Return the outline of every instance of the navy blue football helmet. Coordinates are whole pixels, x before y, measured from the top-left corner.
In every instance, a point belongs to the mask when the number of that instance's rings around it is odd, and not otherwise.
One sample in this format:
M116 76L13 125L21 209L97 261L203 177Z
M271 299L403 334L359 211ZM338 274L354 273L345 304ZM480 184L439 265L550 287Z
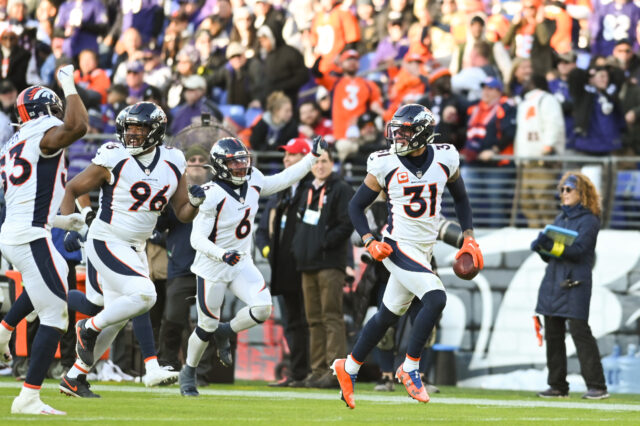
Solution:
M231 137L219 139L212 147L210 153L212 166L216 177L230 182L236 185L241 185L247 180L251 173L251 156L247 148L238 138Z
M16 102L17 115L20 124L23 124L30 120L45 116L54 116L63 120L64 107L62 101L53 90L42 86L30 86L22 91L18 96Z
M124 122L123 143L131 155L138 155L156 145L162 144L166 132L167 124L167 117L163 110L157 104L150 102L138 102L129 108L124 118ZM131 126L143 126L149 130L146 135L131 131Z
M386 129L386 138L389 143L391 152L403 156L411 152L421 148L432 142L435 136L435 118L432 112L427 108L418 104L408 104L399 108L388 123Z
M117 138L120 143L125 144L124 140L125 122L125 118L132 106L127 106L120 111L117 116L115 120L115 126Z

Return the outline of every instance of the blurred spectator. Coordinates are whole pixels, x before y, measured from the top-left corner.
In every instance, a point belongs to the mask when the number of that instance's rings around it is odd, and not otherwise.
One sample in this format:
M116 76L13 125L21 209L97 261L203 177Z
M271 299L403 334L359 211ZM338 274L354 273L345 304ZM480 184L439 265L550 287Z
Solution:
M459 8L456 0L443 0L441 8L441 16L439 20L440 24L448 28L453 38L454 43L458 45L465 42L466 36L466 29L469 21L467 17L467 12L471 13L474 11L468 9L468 2L460 1L461 6Z
M376 18L379 37L383 38L387 36L389 27L388 25L390 20L401 20L403 28L408 29L409 27L416 19L413 13L413 9L411 3L407 0L389 0L384 8L379 11Z
M464 147L466 136L467 110L467 101L460 95L452 93L451 84L451 72L445 68L440 68L433 71L429 76L429 90L426 95L416 102L429 108L436 118L436 124L435 133L439 135L438 140L442 143L449 143L454 145L458 151Z
M144 66L142 62L138 61L130 61L127 64L126 86L128 86L129 92L127 103L131 105L142 100L143 91L148 87L148 84L144 82Z
M127 106L127 99L129 91L127 86L119 84L112 84L107 91L107 100L106 104L102 106L101 110L105 120L104 133L109 134L115 133L115 120L120 111Z
M611 56L617 61L617 66L625 73L625 78L630 79L630 81L636 84L640 83L640 59L637 54L633 50L633 43L628 39L624 39L616 42Z
M57 60L63 56L64 31L58 28L53 30L51 41L51 52L43 62L40 72L40 76L44 84L49 86L53 85L55 65Z
M599 6L599 9L592 18L593 26L591 29L591 54L597 56L609 56L613 51L616 42L624 39L635 40L637 28L640 18L640 9L634 1L628 0L614 0L609 2L602 1Z
M223 116L216 104L205 96L207 88L204 77L197 75L193 75L186 77L183 81L183 94L185 102L178 106L173 116L173 121L170 127L171 134L175 135L181 130L191 124L193 117L200 117L202 113L208 112L220 122L223 122Z
M494 42L488 41L485 34L485 21L480 15L474 15L471 19L467 29L466 40L461 44L457 45L456 50L453 54L449 67L452 74L456 74L462 69L471 67L471 53L476 42L485 41L491 46L489 62L499 68L502 75L507 76L511 68L511 59L508 52L500 41Z
M0 74L0 80L9 79L19 92L28 87L27 74L31 59L31 53L18 45L18 36L12 26L5 22L0 22L0 57L2 64Z
M570 94L574 101L575 137L575 149L582 153L593 155L603 155L610 154L622 147L622 132L625 127L625 122L623 113L617 97L617 88L610 86L610 74L606 67L598 66L592 66L586 71L575 67L569 75Z
M619 95L619 99L621 110L624 115L626 123L626 128L622 135L623 155L636 155L640 154L640 87L638 84L638 68L635 69L635 75L632 71L633 67L638 67L638 57L633 53L631 43L627 40L617 42L614 48L612 58L617 66L613 70L619 76L617 79L620 86Z
M120 5L116 19L105 39L104 44L111 46L114 40L118 40L121 34L131 28L135 28L139 31L143 45L151 45L155 46L164 24L163 0L137 0L133 2L130 0L119 0Z
M381 40L378 45L371 63L372 68L378 68L391 69L396 67L395 63L403 58L409 49L409 42L406 31L403 25L400 12L391 12L392 16L387 22L387 31L388 35ZM389 77L394 78L394 72L389 72Z
M292 242L297 224L297 207L300 200L306 194L303 189L314 177L310 173L299 182L269 198L262 214L256 236L256 245L264 257L268 257L271 268L270 290L273 296L282 296L278 300L282 311L286 338L290 353L291 374L283 380L269 385L280 387L284 386L301 387L309 372L309 331L305 316L301 274L298 270L293 254ZM295 138L279 148L284 151L283 162L285 169L300 161L311 149L310 142L303 138Z
M266 111L258 122L253 126L250 138L250 144L253 149L258 151L273 150L298 136L298 125L293 116L292 104L289 98L282 91L276 91L269 96L266 103Z
M17 119L14 106L18 94L15 87L10 80L2 80L0 83L0 150L13 134L14 132L14 127L10 123L17 123Z
M453 93L459 94L465 96L469 102L474 102L480 99L482 90L481 84L487 77L500 78L500 73L498 69L490 63L491 51L491 47L487 42L483 41L475 43L470 54L470 67L461 69L459 73L452 76L451 83Z
M333 134L333 125L331 120L326 118L322 117L320 109L317 103L312 100L308 100L301 103L298 108L298 112L300 123L298 129L301 135L302 136L311 139L316 136L323 136L326 141L331 145L335 140Z
M545 17L553 22L555 26L555 30L551 38L550 45L557 54L565 54L572 51L573 48L578 48L580 25L577 19L574 19L571 14L567 11L567 6L572 7L576 6L572 1L570 6L567 4L570 2L557 1L545 2L544 8Z
M98 48L97 37L106 35L109 25L106 10L103 4L100 0L68 0L60 6L55 26L59 28L64 28L65 32L64 53L71 58L75 58L83 50L88 49L97 52Z
M556 69L549 80L549 90L558 100L561 104L565 125L565 136L566 142L565 146L566 150L573 150L575 144L573 112L573 101L570 94L569 89L568 77L570 72L576 67L576 55L572 52L558 55L557 71Z
M264 65L261 101L264 103L267 98L275 91L283 91L289 98L292 104L297 104L298 94L299 89L307 82L309 78L308 71L306 67L301 53L294 48L285 44L279 31L266 25L262 25L258 30L257 34L261 48L260 55Z
M493 160L494 156L502 153L506 154L511 153L516 130L516 109L507 98L502 96L503 85L496 77L488 77L482 84L482 96L479 102L468 109L467 136L465 146L461 152L465 160L465 166L460 170L470 194L474 194L482 199L484 204L490 208L487 215L478 214L478 226L502 226L506 215L504 205L505 198L502 192L505 188L503 173L496 169L496 165L504 165Z
M356 43L360 42L360 28L356 17L347 9L342 8L342 0L319 0L319 11L317 11L311 25L310 40L312 44L320 73L325 74L336 70L335 61L343 50L348 49L353 49L357 47Z
M244 6L234 10L233 17L233 25L230 37L230 41L240 43L245 49L245 56L248 58L252 58L256 56L259 50L259 45L257 37L257 29L254 25L255 17L251 12L251 8Z
M347 213L349 201L354 192L350 185L332 171L334 163L329 151L325 151L312 168L314 179L301 186L302 195L297 205L298 221L292 243L292 252L297 264L298 270L302 272L302 287L306 317L309 328L311 373L305 381L305 387L333 388L338 386L337 379L328 368L332 362L346 352L346 335L343 314L343 287L345 283L348 251L351 246L349 240L353 227Z
M330 119L332 118L332 113L331 109L332 105L332 100L331 93L323 86L317 86L315 97L316 102L320 110L322 117Z
M98 149L105 141L101 139L92 138L91 135L99 135L103 134L104 128L104 123L102 113L98 110L88 109L89 121L86 135L82 139L78 140L68 147L67 151L68 161L68 166L67 179L70 180L90 165Z
M515 58L512 63L512 67L510 72L506 79L506 84L507 86L505 91L506 95L514 99L516 103L519 103L523 95L524 85L530 78L534 71L532 64L533 60L526 58Z
M569 384L566 379L567 373L566 326L568 321L570 334L575 345L581 373L586 384L587 390L582 399L603 399L609 397L597 344L588 322L592 289L592 271L595 261L595 248L601 222L601 201L597 189L588 177L576 172L567 172L562 177L557 187L560 194L561 211L552 224L577 232L577 237L571 245L565 245L552 239L542 232L531 245L531 249L539 254L543 261L548 264L539 289L535 312L544 316L544 322L549 388L537 396L550 398L567 397L569 393Z
M113 83L118 84L124 84L126 79L127 69L127 62L129 62L140 59L142 53L140 49L142 45L141 37L138 31L134 28L130 28L122 34L120 39L116 44L114 51L117 56L116 60L111 69L113 70L112 79Z
M145 48L140 59L144 65L144 81L150 85L156 87L162 91L166 91L168 88L171 81L172 75L171 69L164 62L161 55L160 49L155 49Z
M519 162L522 172L520 199L521 211L527 219L529 228L541 228L552 221L555 216L555 200L553 188L555 184L556 174L553 170L554 164L549 164L539 159L529 159L525 157L540 157L550 155L560 155L564 154L565 138L565 129L561 106L558 100L549 93L547 80L541 75L534 74L524 85L523 100L517 107L516 134L514 145L514 156L525 160Z
M356 75L359 65L359 55L356 50L350 49L341 54L340 59L343 75L322 74L319 69L319 60L315 63L312 71L317 78L318 83L322 85L328 90L332 92L332 118L334 129L334 138L338 140L346 137L347 130L350 126L355 124L358 117L368 109L381 116L385 114L382 105L382 98L380 90L376 84L362 77Z
M167 94L167 104L170 108L174 108L182 102L183 96L183 89L182 82L188 77L192 75L196 75L198 63L198 53L193 46L187 45L177 54L176 59L175 73Z
M30 17L25 0L12 0L8 2L7 9L7 21L14 29L18 37L20 46L33 53L35 51L36 37L38 22Z
M54 29L54 22L58 11L57 8L57 4L50 0L42 0L39 4L36 10L36 17L38 21L38 29L36 35L37 40L45 44L50 45Z
M358 52L362 55L375 51L380 40L380 34L378 33L376 21L375 19L376 13L372 0L357 0L357 13L358 21L361 32L361 38L358 44Z
M107 91L111 84L109 77L106 72L98 67L98 58L96 52L89 50L83 50L78 57L79 69L76 70L74 75L76 84L81 86L88 90L92 90L98 93L101 97L103 105L107 100Z
M389 86L388 95L389 105L383 117L385 121L389 121L400 106L410 103L414 103L426 92L428 85L428 79L423 73L423 58L418 54L407 53L404 57L402 67L394 78Z
M226 61L225 54L225 50L229 43L229 39L227 34L223 32L223 27L218 22L209 30L201 29L197 31L194 37L194 46L198 54L198 63L200 64L197 71L199 75L207 75L224 65Z
M370 154L376 151L386 149L388 144L382 132L378 126L377 120L379 119L376 115L370 112L366 112L357 119L358 137L355 139L356 151L346 156L344 162L365 167Z
M215 71L209 77L209 82L212 86L219 87L226 91L226 103L232 105L241 105L247 109L250 105L260 107L260 101L256 95L259 91L258 88L262 82L263 76L260 63L252 59L247 60L246 51L243 45L237 42L232 42L226 49L226 57L228 61L226 65Z
M178 13L173 13L170 18L169 23L165 30L163 38L162 55L168 66L174 66L177 59L176 57L182 47L186 45L189 40L188 19L186 15Z
M535 73L544 75L553 67L553 50L550 45L551 37L554 31L554 22L544 17L544 7L541 0L522 0L522 13L514 15L511 25L502 40L503 44L510 47L510 53L512 57L527 58L536 58L532 65Z
M283 11L274 7L272 4L272 0L256 0L253 6L253 10L255 15L254 28L259 28L265 25L272 29L275 37L277 38L282 36L282 30L284 25L285 19Z

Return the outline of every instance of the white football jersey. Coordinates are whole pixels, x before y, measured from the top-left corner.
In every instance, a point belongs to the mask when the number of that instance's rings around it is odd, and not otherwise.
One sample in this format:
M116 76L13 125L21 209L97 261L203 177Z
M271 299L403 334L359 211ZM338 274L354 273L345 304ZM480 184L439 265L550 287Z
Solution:
M89 237L104 241L122 241L140 248L151 235L156 225L157 219L177 189L180 179L186 168L186 159L180 150L157 145L151 164L145 166L129 153L121 143L110 142L101 146L92 161L94 164L107 168L111 174L111 179L101 187L98 213L89 230Z
M427 160L424 166L420 169L410 163L407 157L397 155L385 150L372 153L367 161L367 171L374 176L387 195L388 218L381 234L397 241L406 241L422 243L430 243L436 240L441 207L442 195L448 180L459 169L459 154L453 145L447 144L429 144L427 148Z
M212 242L218 251L224 252L234 250L244 253L240 262L251 260L251 249L254 220L259 208L258 203L260 196L267 196L283 190L298 181L308 173L314 160L310 154L294 165L275 175L265 177L258 169L253 168L248 180L237 191L229 184L224 181L212 181L202 186L207 195L204 203L200 206L198 214L195 219L191 239L193 244L195 234L206 237L210 246ZM196 275L209 279L217 279L226 280L231 279L226 273L232 273L242 269L236 265L232 267L221 261L216 261L202 251L210 249L193 245L197 252L191 269Z
M51 222L58 212L64 193L64 187L66 183L66 162L63 148L51 155L44 155L40 149L40 143L45 133L52 128L64 124L57 118L50 115L27 121L4 146L0 155L0 173L4 187L6 204L6 218L0 233L0 242L12 245L24 244L39 238L50 236Z

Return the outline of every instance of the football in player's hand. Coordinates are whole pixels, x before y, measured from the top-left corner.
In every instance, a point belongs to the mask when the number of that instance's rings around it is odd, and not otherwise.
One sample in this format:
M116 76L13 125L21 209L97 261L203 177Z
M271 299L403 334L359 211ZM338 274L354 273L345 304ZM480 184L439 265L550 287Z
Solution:
M479 269L474 266L473 259L472 255L468 253L462 253L459 258L455 260L453 265L453 269L456 275L460 278L466 280L470 280L474 278L478 273Z

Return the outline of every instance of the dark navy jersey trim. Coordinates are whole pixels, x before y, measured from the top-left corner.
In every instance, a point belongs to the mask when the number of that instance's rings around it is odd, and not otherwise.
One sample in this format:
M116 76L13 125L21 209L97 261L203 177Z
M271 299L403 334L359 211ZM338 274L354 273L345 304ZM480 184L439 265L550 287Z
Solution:
M216 216L213 228L208 238L211 242L215 243L217 235L218 222L220 215L222 209L225 203L226 199L225 197L216 207Z
M32 220L32 226L37 227L45 227L50 212L53 195L57 178L57 172L60 165L60 159L62 152L61 150L59 154L53 157L40 157L37 162L36 181L36 190Z
M206 305L205 281L201 276L197 276L197 295L198 303L202 312L207 316L214 319L219 320L219 317L217 317L212 313L210 311Z
M67 300L67 296L63 279L60 275L56 267L48 241L44 238L40 238L29 243L33 257L33 258L42 278L46 285L53 294L66 302Z
M216 183L230 195L235 199L242 204L246 201L246 197L248 189L248 183L244 182L240 187L240 194L239 196L234 187L228 183L222 180L216 180Z
M423 265L411 258L402 251L399 247L396 241L395 241L387 237L383 239L387 243L392 247L393 251L387 258L397 266L408 271L419 272L434 273L427 266Z
M170 167L176 176L177 180L178 184L179 183L182 175L176 165L166 160L165 161Z
M446 175L447 179L447 181L450 177L450 171L448 167L444 164L439 162L436 164L439 164L443 170Z
M104 183L101 188L102 193L100 213L100 219L107 223L111 223L113 212L112 207L113 197L113 193L118 182L120 175L122 169L128 160L129 159L124 159L115 165L111 171L114 180L113 184Z
M146 278L146 276L136 271L112 253L104 241L97 240L93 240L94 248L101 261L110 269L120 275L137 276Z
M432 145L427 145L426 148L427 154L426 159L422 166L418 167L411 163L407 156L398 156L401 163L414 175L419 178L422 178L432 163L434 158L434 151Z
M156 146L155 151L154 157L152 161L149 165L150 166L145 166L135 157L137 156L132 156L142 171L146 173L146 170L153 171L159 160L161 155L159 147Z
M86 279L94 290L100 294L104 294L103 293L99 286L97 279L97 271L93 265L88 259L87 261L87 272Z

